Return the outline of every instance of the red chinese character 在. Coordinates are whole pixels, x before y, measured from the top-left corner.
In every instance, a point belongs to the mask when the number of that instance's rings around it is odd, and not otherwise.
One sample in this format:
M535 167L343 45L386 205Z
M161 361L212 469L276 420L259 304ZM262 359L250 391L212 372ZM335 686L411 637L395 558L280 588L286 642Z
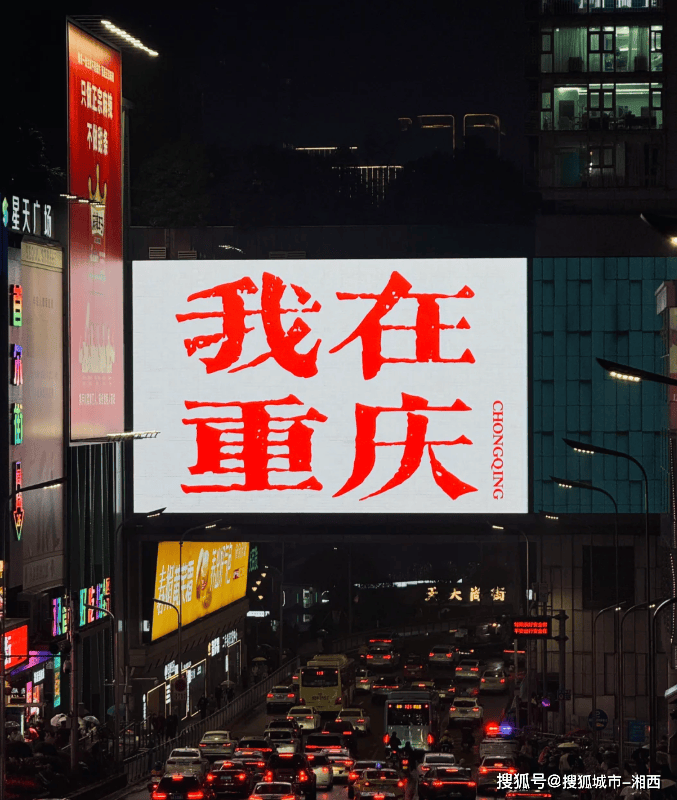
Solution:
M284 369L298 377L307 378L317 374L317 356L321 340L317 340L311 349L305 353L298 352L295 347L312 331L303 319L297 317L288 329L283 328L281 315L292 313L316 313L322 308L317 300L309 308L282 308L282 298L287 287L280 277L267 273L263 273L260 310L245 309L244 294L257 294L258 288L251 279L247 277L192 294L187 298L188 302L198 299L220 298L222 308L220 311L177 314L176 318L179 323L190 320L214 318L221 319L222 328L219 333L205 335L183 340L189 357L199 350L222 341L216 356L199 359L205 364L207 374L230 368L241 357L245 334L254 330L246 325L248 316L261 315L264 331L270 350L247 363L228 370L234 372L258 365L272 358ZM300 305L305 306L312 297L303 287L290 284Z
M375 465L377 447L404 446L400 466L395 475L380 489L360 499L364 500L390 490L400 485L412 476L420 466L424 451L427 446L434 479L438 486L453 500L478 489L459 479L443 466L433 451L433 446L472 445L472 441L463 435L451 441L430 441L426 439L427 428L429 420L427 414L431 412L452 412L471 411L470 407L458 399L450 407L431 407L425 398L402 393L402 404L400 408L390 407L372 407L356 404L356 445L353 472L347 482L333 497L341 496L361 485L371 473ZM407 428L405 441L387 442L376 441L376 427L378 415L390 412L407 412ZM426 414L416 414L419 410Z
M375 377L384 363L474 363L475 359L470 350L466 349L460 357L455 359L443 359L440 354L440 331L454 329L469 329L470 325L464 317L455 325L440 323L439 299L466 299L474 297L474 292L467 285L454 295L434 293L410 293L412 285L396 271L391 275L385 288L380 294L336 292L339 300L369 299L377 302L354 331L342 342L328 352L335 353L357 338L362 338L362 348L363 374L366 381ZM416 358L385 358L381 353L382 335L385 330L416 331ZM401 299L413 299L417 301L418 307L415 325L383 325L382 320Z
M270 473L300 473L312 471L312 452L311 441L313 430L306 422L325 422L328 418L313 408L302 414L287 416L272 416L266 406L300 406L304 404L292 394L277 400L224 403L185 401L186 410L209 408L230 409L240 413L236 416L226 411L224 416L209 416L181 420L184 425L196 424L197 461L188 471L194 475L212 474L219 475L241 474L244 479L242 483L219 484L196 486L181 485L184 493L278 490L322 490L322 484L313 476L294 485L270 484ZM286 467L275 466L279 459L286 459ZM230 461L238 464L230 466Z

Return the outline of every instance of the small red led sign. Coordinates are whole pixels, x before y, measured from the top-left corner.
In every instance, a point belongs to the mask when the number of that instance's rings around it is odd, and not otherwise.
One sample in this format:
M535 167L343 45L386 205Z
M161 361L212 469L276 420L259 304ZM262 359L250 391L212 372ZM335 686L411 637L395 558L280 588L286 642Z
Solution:
M523 617L514 619L512 625L512 634L513 638L525 637L530 638L550 638L552 631L550 617Z

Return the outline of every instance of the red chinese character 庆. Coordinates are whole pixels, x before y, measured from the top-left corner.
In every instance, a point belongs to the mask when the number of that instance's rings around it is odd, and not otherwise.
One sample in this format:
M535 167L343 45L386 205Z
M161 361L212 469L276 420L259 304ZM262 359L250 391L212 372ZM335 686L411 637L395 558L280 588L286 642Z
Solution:
M463 435L453 440L428 440L426 436L429 419L427 415L432 412L456 412L471 411L470 407L458 399L449 407L429 406L428 401L421 397L402 393L402 407L371 407L360 404L356 405L356 444L353 471L347 482L333 497L338 497L360 486L371 473L375 465L377 447L404 446L400 466L395 475L380 489L360 499L364 500L399 486L413 475L419 467L426 447L427 449L434 479L438 486L453 500L477 489L461 480L445 468L434 453L433 446L472 445L472 441ZM395 442L376 441L376 420L381 413L405 412L407 416L406 440Z

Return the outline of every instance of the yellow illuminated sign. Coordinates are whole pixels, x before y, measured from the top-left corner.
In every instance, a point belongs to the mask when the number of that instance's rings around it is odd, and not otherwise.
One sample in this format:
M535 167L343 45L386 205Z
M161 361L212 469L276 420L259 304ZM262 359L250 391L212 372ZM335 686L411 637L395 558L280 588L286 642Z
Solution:
M154 598L172 604L180 609L182 625L185 626L226 606L244 597L246 590L249 553L249 543L235 542L202 543L184 542L180 552L179 542L161 542L158 547L158 551ZM178 617L176 611L169 606L154 602L152 633L153 641L177 630Z

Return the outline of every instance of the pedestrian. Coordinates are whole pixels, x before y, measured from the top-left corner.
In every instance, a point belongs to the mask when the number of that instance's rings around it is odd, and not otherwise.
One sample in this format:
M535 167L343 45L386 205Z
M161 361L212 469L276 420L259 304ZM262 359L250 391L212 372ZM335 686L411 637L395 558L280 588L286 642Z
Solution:
M168 740L175 738L177 734L179 722L179 718L175 708L173 709L171 715L167 718L166 723L166 734Z
M211 693L208 698L207 703L207 712L210 716L214 714L217 709L217 705L214 693Z
M227 693L226 693L228 704L232 703L234 699L235 693L234 689L232 685L229 685L227 689ZM243 688L246 688L246 685L244 683L244 675L243 677Z
M200 714L200 719L205 719L207 715L208 705L208 701L206 696L203 693L198 700L196 706Z
M217 685L214 692L214 696L216 703L218 709L220 709L222 704L223 692L221 685Z

